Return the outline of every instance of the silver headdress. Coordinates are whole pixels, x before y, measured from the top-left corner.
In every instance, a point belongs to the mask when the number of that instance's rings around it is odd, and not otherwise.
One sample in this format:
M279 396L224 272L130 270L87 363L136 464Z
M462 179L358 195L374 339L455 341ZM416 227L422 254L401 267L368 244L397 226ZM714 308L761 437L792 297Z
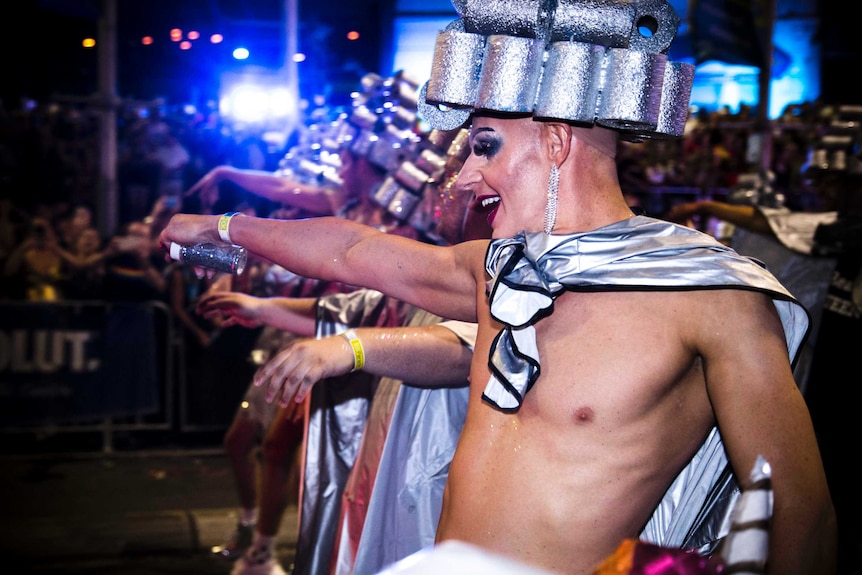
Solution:
M419 91L419 113L428 124L437 129L450 130L463 125L475 110L534 114L536 118L559 119L587 125L598 125L618 131L624 140L681 137L686 119L694 70L691 64L668 61L666 53L677 32L680 18L667 0L452 0L459 17L438 34L429 81Z

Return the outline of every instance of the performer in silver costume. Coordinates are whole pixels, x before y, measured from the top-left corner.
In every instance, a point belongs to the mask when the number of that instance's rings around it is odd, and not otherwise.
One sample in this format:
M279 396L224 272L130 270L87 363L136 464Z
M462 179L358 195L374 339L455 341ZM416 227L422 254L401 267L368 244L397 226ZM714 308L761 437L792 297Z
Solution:
M232 240L296 273L370 287L444 317L478 323L467 415L449 471L436 542L462 541L508 559L554 572L587 575L626 538L639 536L670 546L685 546L709 552L724 532L719 505L730 496L720 486L746 476L760 456L770 463L775 504L769 550L769 573L828 573L834 569L835 517L809 415L790 366L810 324L805 309L759 264L695 230L631 213L619 186L615 156L616 138L679 137L686 117L692 69L667 62L666 54L680 21L667 1L457 1L460 20L439 35L430 81L423 87L420 111L432 127L451 129L470 120L472 153L459 173L455 187L487 206L494 239L441 247L395 237L351 222L329 218L289 222L238 216L229 222ZM161 235L163 244L218 241L218 217L176 215ZM703 442L721 438L717 449Z
M391 378L381 378L366 412L346 409L347 404L325 401L320 390L310 412L308 435L316 443L307 450L300 536L294 574L319 573L329 568L331 573L371 572L433 543L448 469L463 422L469 393L466 381L425 388ZM432 133L427 137L435 145L425 148L422 155L427 160L431 148L443 152L442 171L413 179L422 182L423 197L434 205L423 209L422 228L448 244L491 236L487 222L470 209L470 195L453 194L452 185L467 152L465 130L450 133ZM361 306L335 307L331 297L318 313L318 328L330 333L363 324L354 317ZM422 326L442 322L442 318L418 309L407 312L403 325ZM464 345L472 347L475 337L475 324L444 322L440 324L459 335ZM410 185L403 173L421 174L421 170L401 168L396 182L387 181L382 187ZM349 470L349 477L335 475L332 470ZM410 161L425 166L431 165L420 158ZM361 444L357 431L365 421ZM321 485L321 469L328 479ZM378 478L378 468L384 475Z

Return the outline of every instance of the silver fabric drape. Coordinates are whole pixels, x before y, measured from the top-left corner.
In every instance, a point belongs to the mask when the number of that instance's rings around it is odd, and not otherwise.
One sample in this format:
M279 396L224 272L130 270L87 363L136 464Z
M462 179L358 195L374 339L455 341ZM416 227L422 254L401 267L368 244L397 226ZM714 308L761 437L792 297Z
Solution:
M407 384L401 385L391 419L354 564L353 575L369 575L377 572L390 564L434 543L450 464L465 420L469 395L468 381L451 382L452 387L436 388L421 388ZM440 324L451 330L471 349L475 343L477 325L451 321ZM421 310L410 325L431 325L441 319Z
M356 457L378 379L363 372L358 372L320 382L313 386L305 433L306 438L301 485L299 519L299 533L293 575L317 575L328 572L338 525L342 494ZM316 335L320 337L339 333L350 327L400 325L410 307L373 290L358 290L347 294L338 294L321 297L318 301Z

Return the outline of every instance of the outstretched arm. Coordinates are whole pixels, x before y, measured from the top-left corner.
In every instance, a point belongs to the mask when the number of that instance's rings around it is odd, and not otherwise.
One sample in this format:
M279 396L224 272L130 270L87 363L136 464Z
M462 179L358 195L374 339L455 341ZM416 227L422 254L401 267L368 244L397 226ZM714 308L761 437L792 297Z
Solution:
M364 371L380 376L390 377L426 387L466 386L472 355L471 349L463 344L460 338L448 328L439 324L421 327L379 328L361 328L354 330L364 355ZM354 350L346 337L336 335L318 339L302 339L293 342L278 353L255 374L254 385L265 385L267 402L277 401L284 407L292 401L301 403L315 383L325 378L342 375L353 370L355 366Z
M335 213L334 207L342 203L337 196L339 191L323 187L311 186L295 181L290 178L263 171L237 168L230 166L217 166L211 170L185 192L186 197L199 192L203 197L209 197L214 200L218 198L218 185L224 181L229 181L258 196L320 215L331 215Z
M674 205L665 215L665 219L691 226L691 221L694 216L701 216L712 217L759 234L768 235L774 235L765 216L753 206L738 205L712 200L698 200L691 202L686 202Z
M488 243L483 240L466 242L450 247L440 247L381 232L377 229L340 218L326 217L295 220L266 219L239 215L229 220L230 241L244 246L250 251L301 276L339 282L374 289L443 317L465 321L476 321L478 286L485 287L484 258ZM185 245L207 242L223 243L217 231L219 217L180 214L173 217L159 237L163 246L175 242Z
M315 332L315 298L259 297L239 292L210 292L201 297L196 306L196 312L208 319L223 318L222 326L240 325L251 328L267 325L291 332L297 335L306 337L313 336Z

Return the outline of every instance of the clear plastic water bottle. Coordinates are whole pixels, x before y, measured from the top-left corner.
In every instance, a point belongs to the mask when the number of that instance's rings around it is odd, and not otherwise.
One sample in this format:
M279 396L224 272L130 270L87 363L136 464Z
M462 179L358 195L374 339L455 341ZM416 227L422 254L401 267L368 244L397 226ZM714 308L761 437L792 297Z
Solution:
M218 245L211 243L203 243L192 246L184 246L172 242L169 250L171 258L197 267L206 268L237 275L242 274L247 262L247 250L243 247L235 245Z

